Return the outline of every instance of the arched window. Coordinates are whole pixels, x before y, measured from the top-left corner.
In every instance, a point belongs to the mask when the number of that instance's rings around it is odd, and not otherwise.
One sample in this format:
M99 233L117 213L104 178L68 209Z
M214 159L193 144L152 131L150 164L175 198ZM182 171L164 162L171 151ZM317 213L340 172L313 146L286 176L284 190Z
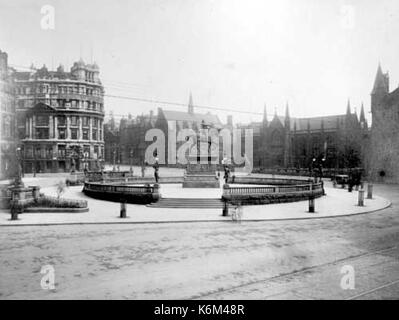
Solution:
M282 135L279 131L275 130L272 134L272 140L271 142L272 146L276 147L280 147L283 146L283 139Z

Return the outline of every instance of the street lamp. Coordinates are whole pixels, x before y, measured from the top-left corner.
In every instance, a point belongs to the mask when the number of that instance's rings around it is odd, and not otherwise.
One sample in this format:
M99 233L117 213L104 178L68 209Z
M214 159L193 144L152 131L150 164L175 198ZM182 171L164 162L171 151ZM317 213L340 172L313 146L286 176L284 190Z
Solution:
M22 171L21 160L22 162L21 153L21 149L22 148L18 147L16 149L16 156L17 168L16 175L14 181L14 186L16 187L23 188L24 186L22 179Z
M116 171L116 152L115 147L114 145L113 152L113 171Z
M131 148L129 154L130 167L130 171L131 175L133 171L132 165L133 155L133 151Z

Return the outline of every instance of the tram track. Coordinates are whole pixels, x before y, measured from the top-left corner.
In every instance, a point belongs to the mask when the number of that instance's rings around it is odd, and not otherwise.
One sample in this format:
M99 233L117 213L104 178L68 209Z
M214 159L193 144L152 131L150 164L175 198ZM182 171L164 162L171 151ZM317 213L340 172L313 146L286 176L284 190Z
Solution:
M329 262L313 266L302 268L304 269L296 270L291 272L278 275L264 279L257 280L230 287L225 289L217 290L203 294L196 295L188 298L192 300L201 299L212 299L212 296L219 295L225 293L233 292L238 289L242 289L254 285L273 281L291 277L303 273L322 268L339 264L345 262L362 258L373 255L376 255L392 251L398 248L397 246L394 246L385 248L372 251L365 252L360 254L347 257L339 259ZM399 279L383 285L365 291L347 298L344 300L352 300L388 287L393 285L399 283Z

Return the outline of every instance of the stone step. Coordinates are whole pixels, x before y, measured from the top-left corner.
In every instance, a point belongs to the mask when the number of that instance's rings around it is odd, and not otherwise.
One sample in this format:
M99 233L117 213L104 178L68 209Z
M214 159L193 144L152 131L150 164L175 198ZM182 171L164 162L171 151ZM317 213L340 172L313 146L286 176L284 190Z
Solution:
M217 208L219 209L223 207L223 203L222 203L221 199L213 198L174 198L161 198L158 202L154 203L148 205L148 207L159 208L199 208L206 209Z

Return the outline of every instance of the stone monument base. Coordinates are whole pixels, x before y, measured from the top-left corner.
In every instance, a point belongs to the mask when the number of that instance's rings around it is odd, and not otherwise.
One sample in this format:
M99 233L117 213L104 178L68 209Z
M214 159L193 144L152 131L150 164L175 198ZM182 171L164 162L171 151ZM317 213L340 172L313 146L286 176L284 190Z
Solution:
M183 188L220 188L220 183L218 178L216 175L216 171L217 165L212 163L212 158L207 156L195 157L190 156L186 174L184 178L183 184Z

